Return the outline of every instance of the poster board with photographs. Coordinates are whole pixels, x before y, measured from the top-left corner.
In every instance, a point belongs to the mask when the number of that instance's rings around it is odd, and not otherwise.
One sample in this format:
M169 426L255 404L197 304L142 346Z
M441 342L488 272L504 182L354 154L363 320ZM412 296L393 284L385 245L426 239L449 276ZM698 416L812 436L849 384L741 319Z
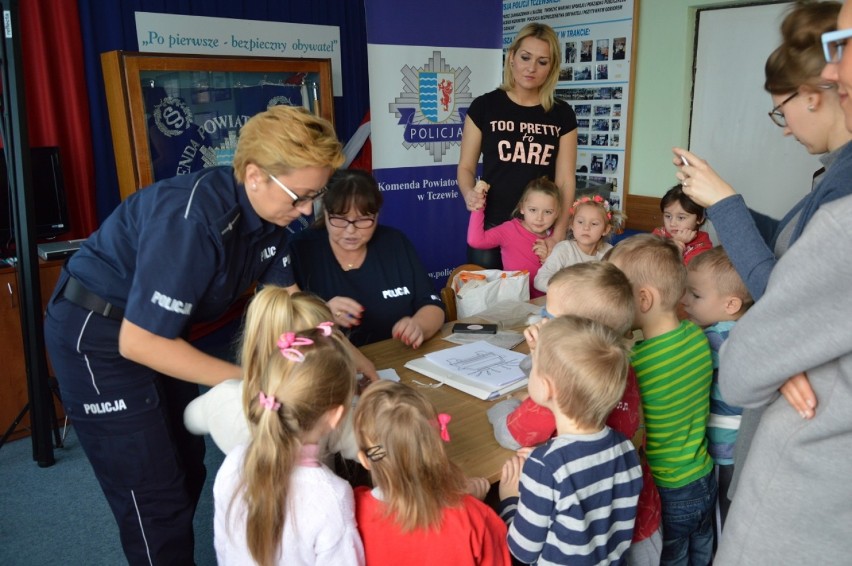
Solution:
M577 187L600 187L615 208L623 209L629 154L627 145L633 60L635 0L611 0L607 3L584 0L554 0L536 4L529 0L503 1L503 47L508 47L519 30L529 22L545 23L556 31L561 46L559 79L555 95L574 107L578 123Z
M274 105L300 106L333 122L333 109L331 63L329 59L268 58L232 56L210 56L112 51L101 54L101 58L120 192L122 200L137 190L159 180L193 172L207 167L232 164L240 128L252 116Z

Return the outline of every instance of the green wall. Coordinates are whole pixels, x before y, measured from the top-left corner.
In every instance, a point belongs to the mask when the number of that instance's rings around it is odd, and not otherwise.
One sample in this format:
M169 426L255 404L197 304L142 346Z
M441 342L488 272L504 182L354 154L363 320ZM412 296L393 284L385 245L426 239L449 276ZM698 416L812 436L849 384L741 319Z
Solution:
M638 27L634 57L636 58L632 114L632 127L630 153L629 192L633 195L660 197L676 182L672 160L671 147L688 145L689 119L696 10L702 7L731 6L739 4L754 4L753 0L737 0L726 2L707 0L636 0L639 4Z

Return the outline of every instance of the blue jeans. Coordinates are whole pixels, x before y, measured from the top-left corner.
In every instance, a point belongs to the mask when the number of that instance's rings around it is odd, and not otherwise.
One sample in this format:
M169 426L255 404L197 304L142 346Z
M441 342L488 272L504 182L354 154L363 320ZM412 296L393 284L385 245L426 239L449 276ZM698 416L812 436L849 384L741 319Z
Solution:
M714 537L713 518L718 489L714 473L711 472L704 477L678 488L670 488L658 487L662 505L663 537L663 546L660 566L675 565L704 566L712 563Z

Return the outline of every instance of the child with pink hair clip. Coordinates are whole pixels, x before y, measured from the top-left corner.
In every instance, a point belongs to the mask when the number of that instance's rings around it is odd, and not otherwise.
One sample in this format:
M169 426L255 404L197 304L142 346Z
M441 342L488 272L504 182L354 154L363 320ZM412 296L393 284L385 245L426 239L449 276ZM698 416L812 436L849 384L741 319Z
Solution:
M627 217L618 210L613 208L607 199L600 195L579 197L567 211L570 218L568 238L556 244L534 278L534 286L540 294L546 293L549 282L552 276L561 269L578 263L601 260L606 252L613 247L607 241L610 234L622 232Z

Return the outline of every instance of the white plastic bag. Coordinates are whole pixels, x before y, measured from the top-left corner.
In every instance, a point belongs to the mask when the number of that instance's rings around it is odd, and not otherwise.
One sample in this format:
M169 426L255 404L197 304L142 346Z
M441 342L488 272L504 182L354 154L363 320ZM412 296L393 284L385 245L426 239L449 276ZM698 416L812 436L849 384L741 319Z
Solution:
M528 302L530 298L529 293L529 273L525 271L507 271L488 269L476 271L462 271L455 276L452 285L456 295L457 318L461 319L474 316L501 302Z

